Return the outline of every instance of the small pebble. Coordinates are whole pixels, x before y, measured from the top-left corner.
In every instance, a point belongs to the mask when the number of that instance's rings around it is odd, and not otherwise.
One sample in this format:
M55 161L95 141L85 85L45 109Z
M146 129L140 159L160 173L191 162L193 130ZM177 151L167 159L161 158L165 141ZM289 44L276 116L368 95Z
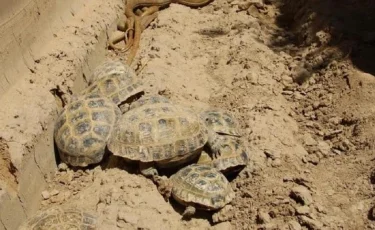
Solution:
M41 196L42 194L43 199L46 200L50 198L50 193L47 191L42 191Z
M59 194L59 191L55 189L51 191L50 194L52 196L54 196Z
M269 214L261 210L259 210L258 213L258 223L263 224L267 224L271 222L271 218Z
M310 192L306 187L302 186L297 186L293 188L292 188L290 196L299 203L306 205L308 205L312 203L313 201L313 199Z
M305 215L309 213L310 211L309 207L307 206L300 206L296 208L296 213L300 215Z
M137 224L139 220L139 216L133 213L129 212L124 212L120 211L117 218L118 220L122 220L126 222L127 223L135 225Z
M58 166L58 170L61 171L65 171L69 168L68 167L65 163L60 163Z

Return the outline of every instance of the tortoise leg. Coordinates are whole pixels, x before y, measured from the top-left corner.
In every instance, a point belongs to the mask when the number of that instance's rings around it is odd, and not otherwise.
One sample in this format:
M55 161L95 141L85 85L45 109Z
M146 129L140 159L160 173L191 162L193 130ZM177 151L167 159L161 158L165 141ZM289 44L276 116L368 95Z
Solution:
M190 217L195 214L196 210L196 208L192 206L190 206L186 207L186 208L182 215L184 217L182 218L186 218Z
M214 159L219 157L220 156L221 140L220 136L215 132L211 130L209 130L208 135L208 139L207 144L210 149L212 153L212 155Z
M141 174L145 176L145 177L149 177L154 178L152 177L158 176L158 172L153 162L140 162L139 165L139 167Z

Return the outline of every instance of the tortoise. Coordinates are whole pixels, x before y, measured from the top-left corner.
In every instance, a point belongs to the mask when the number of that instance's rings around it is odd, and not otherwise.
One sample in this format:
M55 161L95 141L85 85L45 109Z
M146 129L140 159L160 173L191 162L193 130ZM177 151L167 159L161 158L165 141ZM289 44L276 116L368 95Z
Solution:
M139 163L141 174L148 177L150 176L154 178L158 173L155 166L162 168L169 168L178 166L187 162L199 156L201 150L208 140L208 132L198 115L188 109L170 102L169 100L161 96L145 96L131 106L131 109L122 116L113 131L107 145L108 149L115 155L133 161L138 161Z
M123 103L128 99L144 92L143 85L141 81L137 79L136 73L128 66L118 61L106 61L95 69L92 79L90 82L89 87L85 88L79 95L86 95L97 94L105 96L109 98L117 105Z
M239 126L238 122L232 115L225 111L220 109L214 108L211 109L203 111L200 115L203 120L208 128L219 134L234 136L238 137L241 136L239 130Z
M70 230L74 229L79 230L92 230L97 229L97 217L96 215L79 208L59 207L53 207L39 212L35 215L26 221L20 226L19 230Z
M203 120L210 131L209 141L211 144L211 156L206 152L202 153L198 161L198 164L206 164L211 165L226 174L234 173L242 169L248 162L248 152L240 138L240 135L238 122L232 115L225 111L220 109L210 109L200 113L200 115Z
M81 96L66 106L59 116L55 125L54 136L60 157L62 161L72 166L79 166L83 167L100 162L104 156L106 144L113 128L121 113L118 107L108 98L98 95L87 95L85 96Z
M168 197L172 196L177 202L185 206L186 208L182 215L184 217L188 217L194 214L197 209L212 211L220 209L232 201L235 196L235 194L228 181L224 175L216 169L210 166L206 165L191 164L181 169L171 176L167 185L170 192L166 194Z
M91 77L88 82L89 85L92 85L94 82L104 78L105 77L113 75L120 75L126 78L131 81L136 75L133 69L126 65L120 61L112 60L106 60L95 68Z
M247 148L243 144L241 139L229 136L218 136L220 144L219 153L218 157L211 157L208 153L203 151L200 156L198 160L197 164L209 165L214 167L226 175L237 172L244 168L247 164L249 160Z

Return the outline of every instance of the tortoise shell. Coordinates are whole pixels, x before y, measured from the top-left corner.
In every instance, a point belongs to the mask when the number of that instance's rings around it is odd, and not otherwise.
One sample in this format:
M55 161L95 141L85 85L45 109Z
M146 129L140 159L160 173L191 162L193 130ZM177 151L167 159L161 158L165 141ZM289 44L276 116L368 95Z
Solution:
M112 75L120 75L126 78L130 81L136 76L134 70L120 61L110 60L106 60L108 61L105 61L94 69L92 76L88 83L90 85L99 80Z
M156 104L160 103L164 103L168 104L171 103L168 98L158 95L145 95L134 102L130 105L130 109L134 109L144 105Z
M221 208L230 202L236 196L225 176L215 168L207 165L192 164L181 169L176 173L172 175L170 179L172 183L172 195L175 200L181 204L187 206L193 206L198 209L211 210L216 210Z
M193 154L197 155L207 141L208 137L207 129L198 116L181 106L170 103L146 103L123 114L114 130L108 143L108 148L113 154L129 160L135 160L143 162L157 162L159 166L171 167L175 164L183 163L191 159Z
M99 163L103 158L107 141L112 130L120 114L119 108L111 101L107 98L96 95L91 95L89 96L83 96L74 101L66 106L59 116L55 125L54 138L62 161L73 166L79 166L83 167L92 164Z
M82 230L92 230L97 229L97 216L90 213L80 209L72 208L53 207L39 212L34 216L29 219L21 225L20 230L69 230L73 229Z
M220 144L218 158L213 158L207 153L203 151L198 161L198 164L203 164L212 166L224 173L231 173L236 171L246 166L249 160L248 152L243 143L241 139L229 136L218 136Z
M201 113L201 117L204 121L207 127L215 132L220 134L224 134L234 136L241 136L239 131L239 127L238 122L232 115L225 111L218 109L211 109Z
M96 79L90 85L79 94L84 95L91 95L96 94L108 97L116 104L118 105L124 102L131 97L143 92L143 85L141 81L137 79L135 72L129 67L119 62L115 62L106 62L98 67L97 68L94 73L93 79Z

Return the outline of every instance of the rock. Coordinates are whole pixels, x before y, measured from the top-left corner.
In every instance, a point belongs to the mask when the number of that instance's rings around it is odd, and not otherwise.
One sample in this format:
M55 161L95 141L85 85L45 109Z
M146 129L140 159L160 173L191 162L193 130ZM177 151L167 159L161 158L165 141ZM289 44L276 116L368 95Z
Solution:
M313 146L317 145L317 141L315 141L315 139L309 134L305 134L303 137L303 141L306 146Z
M130 212L126 212L120 211L118 214L118 215L117 219L119 220L123 220L125 222L130 224L137 225L137 224L139 220L139 216L135 214Z
M214 214L212 215L212 219L214 223L224 222L233 219L234 215L233 206L231 205L227 205L220 210Z
M272 159L273 160L280 158L280 153L277 151L266 149L265 148L264 152L267 157Z
M216 230L232 230L233 228L230 222L223 222L221 223L220 223L216 225L214 225L213 229Z
M320 160L318 156L315 154L311 154L306 157L307 162L311 163L312 164L316 165L318 164Z
M50 198L50 193L47 191L42 191L41 196L42 194L43 199L46 200Z
M300 216L299 219L300 224L303 225L307 226L309 230L319 230L323 228L323 224L320 222L316 220L310 218L306 216Z
M293 74L292 77L294 81L295 82L301 85L302 84L308 80L312 75L312 73L307 70L307 69L302 66L297 66L292 70Z
M61 171L67 171L68 167L65 163L60 163L58 166L58 170Z
M65 195L62 193L58 193L58 194L51 197L50 199L51 203L56 203L60 204L64 202L65 198Z
M310 212L310 208L307 206L300 206L296 208L295 209L297 214L300 215L305 215L309 213Z
M290 197L294 199L295 201L304 205L308 205L312 203L313 201L313 199L310 192L306 187L302 186L297 186L293 188L292 188L291 192Z
M318 141L318 143L317 147L320 153L322 153L323 157L324 156L330 155L329 154L331 150L331 148L329 144L324 141Z
M287 227L284 229L291 230L302 230L302 228L300 224L296 221L294 220L292 220L287 223Z
M259 224L269 224L271 222L271 218L269 214L261 210L258 210L258 213L257 220Z
M282 163L280 159L275 159L272 163L271 161L271 166L274 167L278 167L282 165Z
M326 214L326 212L324 208L321 204L315 204L315 209L320 213Z
M256 18L259 18L260 17L260 13L258 9L255 5L251 5L247 10L247 14L252 16Z
M59 191L55 189L51 191L50 194L51 196L55 196L59 194Z

